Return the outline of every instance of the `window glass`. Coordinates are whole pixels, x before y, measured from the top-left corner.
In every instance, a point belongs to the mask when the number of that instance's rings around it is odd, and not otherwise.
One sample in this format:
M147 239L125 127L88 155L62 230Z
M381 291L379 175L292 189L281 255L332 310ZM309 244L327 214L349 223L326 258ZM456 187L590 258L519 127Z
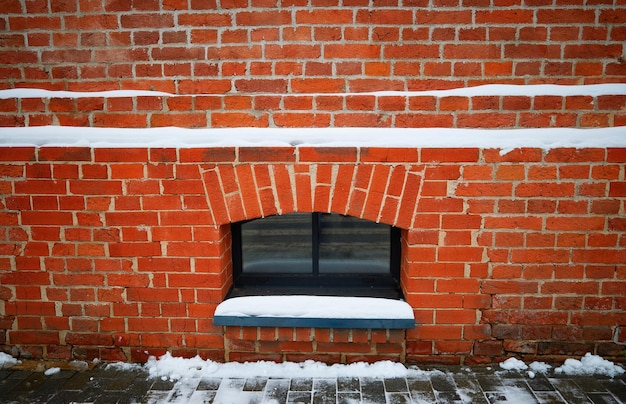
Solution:
M274 216L248 222L241 224L242 260L242 273L312 273L312 218L311 214L292 214L283 216Z
M390 226L380 224L356 218L333 214L319 214L319 273L323 274L342 273L357 273L380 274L389 273L391 248L390 247Z

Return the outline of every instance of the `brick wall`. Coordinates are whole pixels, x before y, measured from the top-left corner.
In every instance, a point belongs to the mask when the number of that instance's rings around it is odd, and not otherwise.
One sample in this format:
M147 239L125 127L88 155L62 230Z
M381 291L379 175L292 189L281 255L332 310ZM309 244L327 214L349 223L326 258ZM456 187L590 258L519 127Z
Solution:
M625 149L517 149L503 156L496 149L276 148L237 148L193 149L153 148L24 147L1 149L2 225L0 292L3 298L2 341L6 348L15 346L37 357L139 360L168 350L185 355L198 354L220 360L313 358L327 361L388 358L421 362L485 361L511 354L553 357L590 352L623 359L625 348L626 288ZM402 286L408 303L415 308L417 328L408 331L362 330L223 328L212 326L212 314L232 283L229 222L271 214L313 210L339 212L403 227Z
M469 363L494 361L513 355L551 360L593 352L618 361L626 360L626 149L613 147L544 149L525 147L505 152L484 147L446 148L404 147L115 147L48 145L0 148L0 349L27 357L61 359L145 360L151 354L199 355L218 360L321 360L329 362L388 359L412 362ZM0 96L0 127L57 126L149 128L172 126L195 128L268 127L482 128L486 129L626 127L626 96L622 91L568 95L507 90L476 95L423 92L491 84L588 84L625 82L626 6L606 1L583 5L561 1L407 1L287 1L277 5L264 1L116 0L0 1L0 87L79 91L156 90L171 94L46 94ZM298 211L334 211L402 227L402 289L416 316L415 330L348 330L294 328L215 327L211 316L232 283L230 223L242 219Z
M150 89L182 94L213 93L333 93L385 90L405 91L462 87L488 83L550 83L575 84L622 81L626 70L623 60L626 35L626 15L623 4L610 0L588 2L541 0L524 1L489 0L371 0L202 1L198 0L68 0L56 2L43 0L4 0L0 26L2 31L0 57L0 81L3 87L33 87L79 91L113 89Z

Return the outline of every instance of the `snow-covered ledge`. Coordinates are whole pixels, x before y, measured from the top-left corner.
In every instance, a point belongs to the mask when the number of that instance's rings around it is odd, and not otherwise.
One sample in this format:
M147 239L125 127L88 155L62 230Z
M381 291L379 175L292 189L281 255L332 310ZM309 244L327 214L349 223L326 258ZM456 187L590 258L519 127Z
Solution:
M288 296L252 296L227 299L217 307L214 317L214 324L221 326L256 326L279 327L335 328L401 329L414 328L415 324L413 310L405 301L381 298L357 297L308 296L292 295Z

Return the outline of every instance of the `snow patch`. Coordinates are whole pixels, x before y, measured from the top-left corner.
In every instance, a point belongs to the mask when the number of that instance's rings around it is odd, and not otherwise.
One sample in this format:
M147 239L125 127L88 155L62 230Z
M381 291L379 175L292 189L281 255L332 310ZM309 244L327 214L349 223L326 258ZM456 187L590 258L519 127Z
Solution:
M555 369L555 373L559 374L576 375L603 375L613 377L624 374L625 370L620 366L611 361L605 359L600 356L588 353L580 359L582 360L572 359L566 359L563 365Z
M551 366L545 363L535 361L528 365L524 362L516 358L512 357L501 363L500 362L500 367L505 370L523 371L528 369L527 374L530 379L534 378L538 372L543 374L547 373Z
M522 371L528 369L528 366L522 361L516 358L512 357L499 364L502 369L509 370L515 370Z
M76 360L74 360L70 362L70 366L75 369L83 371L88 369L89 367L88 363L84 361Z
M49 376L59 373L62 370L58 367L54 367L47 369L44 373L44 375Z
M174 94L163 92L143 90L117 90L90 92L58 91L29 88L16 88L12 89L0 90L0 99L19 98L77 98L96 97L111 98L128 97L151 96L174 96Z
M5 368L7 368L15 365L22 362L3 352L0 352L0 369Z
M578 375L603 375L613 377L624 374L625 370L620 366L611 361L605 359L600 356L588 353L579 360L570 358L565 360L563 365L554 369L555 374ZM523 371L529 369L528 374L532 379L538 373L547 373L552 367L546 363L534 361L528 366L522 361L512 357L501 363L500 366L502 369L509 370Z
M529 366L532 371L536 373L540 373L544 374L548 372L552 367L552 366L547 364L543 362L533 361Z

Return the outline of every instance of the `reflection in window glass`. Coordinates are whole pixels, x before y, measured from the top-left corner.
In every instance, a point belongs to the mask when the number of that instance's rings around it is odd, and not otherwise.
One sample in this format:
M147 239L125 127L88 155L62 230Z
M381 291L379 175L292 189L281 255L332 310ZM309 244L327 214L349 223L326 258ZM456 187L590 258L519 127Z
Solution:
M283 216L274 216L243 223L241 227L242 251L242 273L312 273L312 267L312 218L311 214L302 213Z
M319 214L319 274L344 273L389 273L390 257L390 226L380 224L352 217L343 216L335 214Z

